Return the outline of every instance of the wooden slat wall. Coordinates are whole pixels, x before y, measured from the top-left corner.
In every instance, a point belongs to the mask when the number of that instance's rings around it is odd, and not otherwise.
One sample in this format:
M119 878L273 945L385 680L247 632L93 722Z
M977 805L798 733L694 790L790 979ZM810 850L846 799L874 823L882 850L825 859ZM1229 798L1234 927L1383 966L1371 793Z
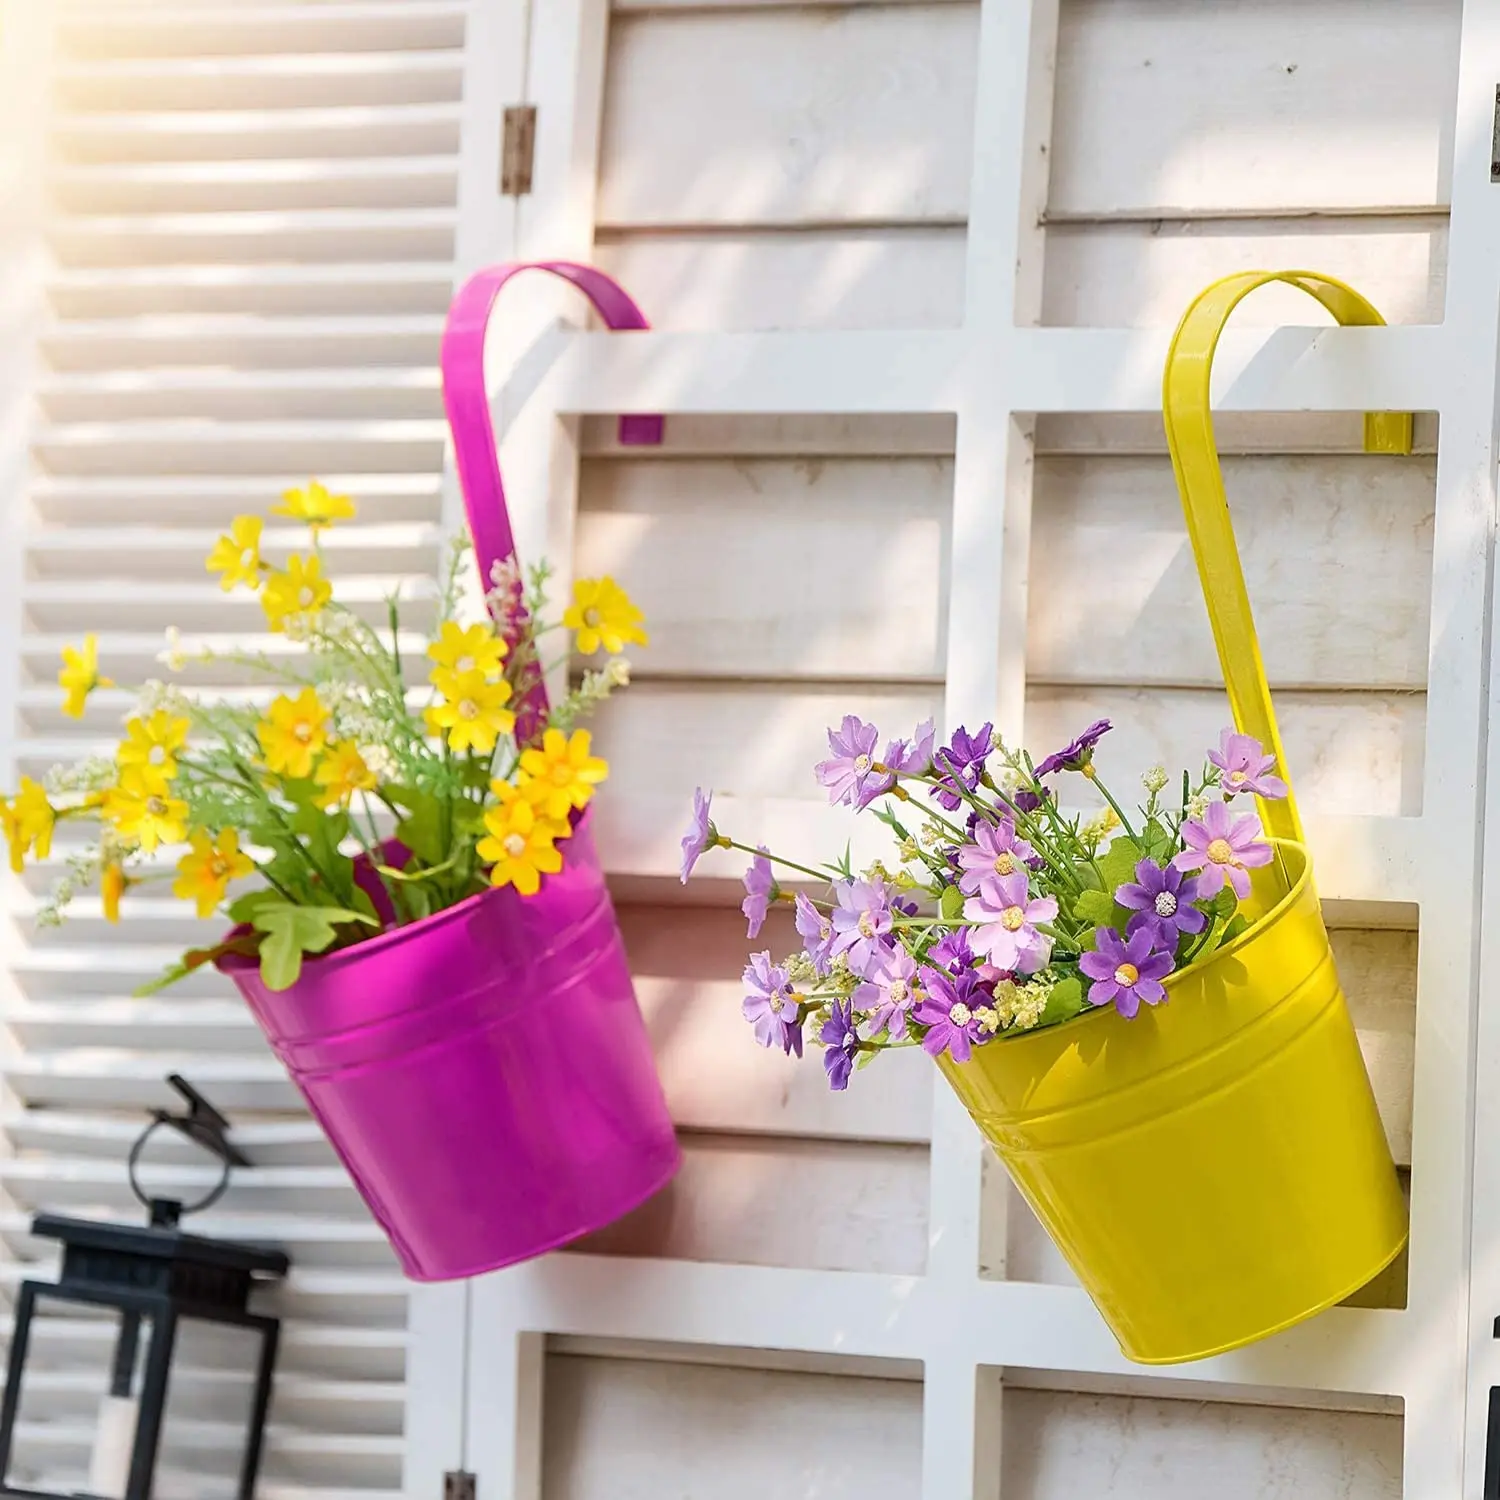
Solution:
M639 847L653 823L678 824L699 781L742 799L820 800L810 772L826 726L849 709L897 732L942 705L952 428L934 420L830 418L674 418L661 450L620 450L606 422L585 423L575 569L619 576L651 617L652 649L635 654L636 684L598 724L615 771L605 847ZM1188 0L1063 0L1042 321L1106 326L1165 325L1212 275L1256 264L1308 264L1351 278L1397 322L1441 318L1457 12L1454 0L1199 5ZM615 3L607 65L595 251L663 328L944 327L961 318L977 8L969 3ZM585 1248L615 1254L921 1273L932 1077L918 1057L856 1079L847 1098L829 1098L818 1067L759 1052L742 1033L737 975L747 947L728 883L677 890L663 860L621 884L627 939L689 1164L672 1192ZM1434 461L1366 458L1349 418L1230 419L1225 472L1298 789L1314 813L1420 812L1432 544ZM1121 771L1194 760L1227 717L1213 649L1159 427L1085 415L1044 420L1038 435L1028 594L1028 743L1041 750L1101 712L1118 723L1103 762ZM921 1389L903 1380L640 1361L572 1348L547 1363L543 1494L561 1500L652 1494L916 1494ZM1400 1414L1180 1402L1136 1389L1073 1394L1022 1370L1005 1381L1003 1500L1194 1495L1400 1494ZM1395 1155L1409 1162L1416 939L1409 911L1359 912L1333 934ZM983 1235L984 1274L1065 1283L1072 1277L996 1169L985 1203L1007 1207L1008 1230ZM1274 291L1245 310L1248 322L1318 321L1318 312Z

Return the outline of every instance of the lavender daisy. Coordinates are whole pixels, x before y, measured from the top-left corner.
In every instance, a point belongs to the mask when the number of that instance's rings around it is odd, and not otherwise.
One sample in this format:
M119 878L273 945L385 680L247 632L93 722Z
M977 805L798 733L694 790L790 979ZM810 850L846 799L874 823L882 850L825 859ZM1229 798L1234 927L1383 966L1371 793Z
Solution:
M954 974L974 966L974 957L969 936L970 929L960 926L943 935L929 950L928 958L931 963L943 966Z
M844 717L840 729L827 731L832 757L817 764L815 770L818 781L829 790L830 803L857 806L874 766L879 733L876 727L851 714Z
M1041 777L1063 770L1089 772L1094 750L1101 738L1112 729L1112 723L1106 719L1097 720L1071 742L1043 759L1035 768L1035 776Z
M781 967L772 964L769 952L764 951L753 955L742 976L747 992L742 1003L742 1015L752 1023L756 1040L765 1047L781 1046L785 1052L803 1056L802 1028L798 1019L799 1005L791 991L787 974Z
M831 1090L841 1091L846 1089L859 1051L859 1039L853 1022L852 1003L835 1001L828 1020L821 1027L820 1038L828 1046L824 1056L824 1064Z
M881 882L856 880L840 882L835 886L837 903L831 914L834 935L831 951L832 956L844 954L852 971L862 977L889 945L885 939L892 929L892 915L888 893Z
M1169 864L1164 868L1151 859L1143 859L1136 867L1136 882L1123 884L1116 889L1114 899L1118 904L1137 912L1155 925L1161 947L1174 952L1180 935L1201 933L1206 923L1206 915L1192 904L1197 898L1199 882L1196 877L1186 876L1175 865Z
M933 768L939 772L940 784L932 788L931 795L948 811L958 810L964 800L959 788L972 792L976 787L993 745L993 725L987 722L973 736L962 726L955 733L950 745L937 752Z
M1248 735L1225 729L1221 734L1219 750L1208 751L1208 761L1220 770L1220 785L1226 796L1249 793L1273 800L1286 797L1288 788L1284 780L1274 774L1276 758L1265 753L1260 742Z
M1058 903L1054 897L1033 898L1029 893L1027 876L1019 872L1006 876L991 875L982 880L978 894L965 901L964 918L979 925L972 930L970 942L976 956L987 958L996 969L1030 974L1045 966L1051 956L1052 940L1037 930L1037 923L1054 921L1058 913Z
M1209 804L1202 820L1185 820L1180 832L1188 847L1174 857L1172 863L1178 870L1198 870L1197 899L1206 899L1216 895L1227 882L1242 901L1249 896L1251 888L1249 870L1269 864L1273 856L1271 844L1262 841L1260 821L1252 814L1233 817L1226 802L1216 801Z
M758 936L775 893L776 887L771 865L766 857L767 851L763 845L743 877L743 883L747 893L741 907L748 924L747 937L753 939Z
M976 894L983 879L993 875L1012 875L1036 855L1030 844L1016 836L1013 819L1005 818L998 827L982 820L973 829L974 842L958 849L957 862L961 872L959 883L961 889L968 895Z
M816 908L807 896L799 892L795 899L795 925L804 942L804 950L819 974L826 973L831 958L834 933L831 918Z
M922 1040L922 1048L935 1058L946 1052L957 1062L966 1062L970 1058L972 1044L981 1037L981 1028L976 1012L988 1005L990 996L980 988L972 974L951 975L941 970L924 966L921 975L924 994L913 1015L913 1019L929 1027Z
M681 841L682 852L681 881L686 884L698 859L709 849L719 842L717 831L710 820L711 792L705 793L701 787L694 790L694 800L692 820L686 833Z
M900 1040L906 1033L908 1015L917 995L915 962L903 948L884 951L867 970L865 979L853 992L853 1002L863 1011L871 1011L869 1035L874 1036L885 1030L892 1039Z
M935 732L934 720L928 719L917 726L912 741L894 740L887 745L883 763L893 772L910 776L926 775L932 767Z
M1154 927L1142 926L1126 939L1113 928L1098 928L1095 934L1096 950L1080 955L1079 966L1083 974L1093 980L1087 998L1095 1007L1113 1003L1120 1015L1128 1019L1136 1016L1141 1002L1154 1006L1165 998L1165 989L1161 982L1174 968L1173 954L1159 950Z

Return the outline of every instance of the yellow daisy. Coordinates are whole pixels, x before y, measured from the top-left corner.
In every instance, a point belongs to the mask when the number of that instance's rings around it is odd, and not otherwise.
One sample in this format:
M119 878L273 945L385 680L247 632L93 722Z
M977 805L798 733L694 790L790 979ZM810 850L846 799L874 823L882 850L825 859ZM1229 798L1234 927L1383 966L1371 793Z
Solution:
M367 764L356 745L349 740L331 744L316 771L315 780L322 789L317 798L318 805L326 808L348 804L355 792L373 790L377 784L377 777Z
M503 681L490 684L479 670L454 674L443 690L443 700L426 710L424 717L430 733L446 737L448 746L457 753L473 749L485 754L492 752L499 736L512 732L516 714L504 706L511 695L510 685Z
M263 523L258 516L240 515L232 520L229 532L219 537L206 561L207 571L220 573L220 586L226 593L240 584L252 589L259 588L262 565L259 549Z
M474 624L464 628L451 620L442 624L439 638L429 645L427 654L436 664L430 672L430 681L446 696L450 696L449 687L464 673L477 672L486 678L498 676L508 651L507 643L485 624Z
M315 532L327 527L336 521L353 519L356 513L355 504L350 496L332 494L318 480L311 480L305 488L292 488L284 492L281 504L272 506L272 513L303 521Z
M134 882L118 862L110 862L102 868L100 881L101 897L104 917L108 922L116 924L120 921L120 902L126 891Z
M586 807L596 788L608 775L608 763L590 754L591 736L587 730L577 730L569 737L556 728L546 730L541 746L525 750L520 757L522 795L535 806L542 815L556 822L566 824L572 810Z
M487 834L476 846L479 857L491 865L490 880L494 887L512 885L523 895L533 895L539 888L541 874L557 873L562 868L562 855L554 846L556 827L539 817L533 806L507 783L499 782L493 786L501 800L486 812L484 822Z
M97 653L97 635L90 633L85 636L82 647L63 646L62 655L63 666L58 676L58 684L65 690L64 713L72 718L82 718L87 697L95 688L113 686L112 681L99 675Z
M642 627L643 615L612 577L606 576L599 579L580 579L574 583L572 603L563 615L563 626L575 632L575 647L581 655L592 655L602 647L611 654L619 654L628 641L646 646L650 640Z
M271 772L298 780L312 776L314 762L328 744L329 714L312 688L304 688L296 699L280 694L256 727L266 766Z
M50 804L41 785L24 775L20 781L20 789L13 799L0 799L0 826L9 847L11 870L18 874L23 872L25 856L33 853L37 859L46 859L50 853L56 813Z
M140 766L125 767L119 784L106 795L102 814L123 838L135 841L148 854L161 845L181 842L186 838L188 811L186 802L157 789L159 783Z
M166 709L156 709L148 718L132 717L126 723L126 737L119 746L116 758L121 768L133 768L140 773L142 784L163 795L177 773L177 753L185 745L190 728L190 719L171 715Z
M182 899L195 901L199 919L210 917L222 901L230 881L249 875L255 868L254 862L239 849L237 832L233 828L221 830L216 842L205 829L195 830L191 838L191 850L178 861L179 874L172 887L173 893Z
M323 578L320 559L315 556L306 559L294 554L288 560L286 572L272 572L260 597L272 632L284 632L288 618L296 617L304 619L322 609L332 597L331 585Z

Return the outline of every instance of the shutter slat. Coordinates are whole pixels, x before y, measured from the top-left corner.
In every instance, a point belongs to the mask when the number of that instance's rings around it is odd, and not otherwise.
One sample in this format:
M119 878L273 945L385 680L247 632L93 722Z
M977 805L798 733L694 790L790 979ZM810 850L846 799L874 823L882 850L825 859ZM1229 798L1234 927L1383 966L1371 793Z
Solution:
M254 597L225 594L203 567L206 553L234 513L267 505L312 474L359 499L360 520L324 538L324 561L347 603L383 628L389 592L406 601L401 652L419 681L439 562L445 439L435 357L451 284L466 4L449 0L90 0L59 5L46 232L54 266L48 282L22 598L19 771L39 777L52 762L112 751L130 696L101 690L82 725L61 715L56 679L60 646L97 631L104 671L126 683L162 676L166 626L217 648L285 653ZM150 999L129 992L211 931L162 882L128 892L121 923L105 923L97 892L81 894L62 928L34 925L79 836L64 825L50 854L11 885L10 911L20 930L0 1019L13 1041L0 1064L10 1156L0 1160L0 1337L10 1337L10 1302L21 1279L52 1275L57 1247L30 1235L33 1209L136 1218L123 1164L148 1110L175 1103L163 1077L181 1071L226 1112L253 1166L237 1171L225 1199L191 1223L202 1232L285 1245L294 1260L286 1285L264 1299L285 1318L278 1387L259 1493L265 1500L398 1500L404 1453L407 1282L325 1139L228 982L209 971ZM35 1338L38 1381L17 1456L42 1483L81 1489L113 1331L101 1318L50 1319ZM210 1363L193 1369L185 1432L167 1458L162 1497L229 1495L225 1457L245 1374ZM216 1181L216 1170L182 1140L155 1139L146 1171L150 1190L192 1197ZM183 679L255 703L268 694L243 667L200 664ZM273 561L306 544L298 529L268 524L263 551ZM170 873L173 850L151 867Z

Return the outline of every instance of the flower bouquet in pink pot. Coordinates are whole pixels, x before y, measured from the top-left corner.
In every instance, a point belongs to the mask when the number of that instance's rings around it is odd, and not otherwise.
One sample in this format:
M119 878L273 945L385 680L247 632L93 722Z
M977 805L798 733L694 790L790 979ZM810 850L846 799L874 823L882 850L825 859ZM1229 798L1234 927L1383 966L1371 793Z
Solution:
M89 831L43 919L57 920L77 886L97 881L110 921L138 886L160 879L222 930L144 990L156 990L210 964L231 976L412 1277L428 1281L470 1276L534 1256L614 1220L663 1186L681 1160L590 827L590 805L609 771L578 722L630 679L625 647L647 645L641 614L611 578L577 580L559 619L549 608L547 567L523 570L514 555L482 376L483 333L495 295L519 266L479 275L457 297L444 341L444 390L474 539L453 546L426 638L404 630L396 597L372 612L341 602L324 574L323 534L355 516L355 501L315 483L286 493L272 513L306 529L307 545L273 562L262 556L262 517L238 516L206 560L225 588L257 595L270 637L264 650L218 649L173 638L165 657L172 670L244 682L246 688L214 695L156 681L143 688L114 754L59 768L0 803L13 869L48 855L57 823ZM107 682L92 637L64 654L65 712L82 717L90 694ZM546 266L578 284L619 327L645 324L618 286L584 267ZM552 666L581 662L565 696L550 702L544 683ZM476 552L481 589L464 587Z

